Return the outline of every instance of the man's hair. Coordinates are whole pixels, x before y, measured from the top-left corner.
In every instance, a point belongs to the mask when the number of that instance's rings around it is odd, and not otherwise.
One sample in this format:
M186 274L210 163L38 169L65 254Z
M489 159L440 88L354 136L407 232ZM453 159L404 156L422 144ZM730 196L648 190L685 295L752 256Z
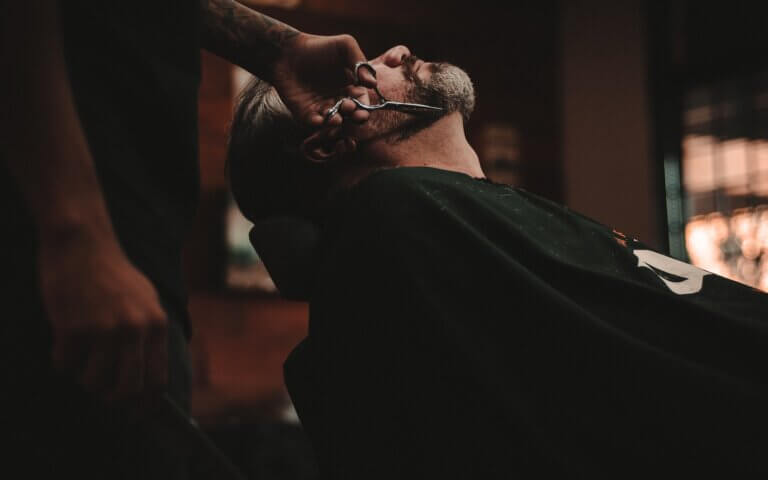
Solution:
M324 193L324 169L304 159L300 150L302 142L310 132L296 121L271 85L255 77L242 91L237 99L230 131L227 154L227 167L231 189L236 202L245 216L253 222L272 217L293 216L314 219L317 213L316 207Z

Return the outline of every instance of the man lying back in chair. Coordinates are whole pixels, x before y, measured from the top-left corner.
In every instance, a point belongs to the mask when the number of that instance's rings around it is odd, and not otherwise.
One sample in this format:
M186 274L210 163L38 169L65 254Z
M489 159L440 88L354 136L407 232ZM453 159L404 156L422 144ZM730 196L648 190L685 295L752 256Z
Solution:
M734 477L768 472L768 373L768 297L755 290L655 252L632 239L528 192L487 180L463 131L474 104L474 89L468 75L453 65L423 62L399 45L371 62L377 74L379 92L350 88L350 98L363 94L442 107L439 116L386 111L373 112L369 122L340 131L308 134L295 123L270 85L257 82L244 89L232 127L229 157L232 188L242 210L256 225L250 236L283 294L310 300L310 333L286 361L286 381L302 421L314 445L324 478L342 479L603 477L630 478L664 474L727 473Z

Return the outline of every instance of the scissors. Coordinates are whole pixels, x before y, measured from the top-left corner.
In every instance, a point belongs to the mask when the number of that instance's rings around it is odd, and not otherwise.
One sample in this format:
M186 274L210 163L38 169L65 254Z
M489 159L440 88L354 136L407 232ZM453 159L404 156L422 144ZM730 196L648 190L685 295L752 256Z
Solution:
M419 114L424 113L431 114L435 114L443 111L443 108L423 104L403 102L389 100L378 90L378 86L373 89L379 97L380 103L372 105L364 104L355 98L347 97L341 99L334 104L326 113L324 122L328 122L339 110L344 100L348 99L355 103L358 108L368 111L385 110L391 110L414 114ZM362 66L369 70L374 77L376 77L376 72L372 65L367 62L359 62L355 64L354 75L355 85L359 85L359 70Z

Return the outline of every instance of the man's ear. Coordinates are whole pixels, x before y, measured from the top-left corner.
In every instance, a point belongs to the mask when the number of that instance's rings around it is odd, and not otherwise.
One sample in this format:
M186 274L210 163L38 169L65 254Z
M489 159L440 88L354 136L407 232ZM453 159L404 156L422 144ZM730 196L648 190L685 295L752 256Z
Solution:
M350 137L340 137L340 129L333 129L331 130L320 130L315 132L304 140L301 145L301 151L305 159L314 163L327 163L336 161L348 154L356 151L356 141Z

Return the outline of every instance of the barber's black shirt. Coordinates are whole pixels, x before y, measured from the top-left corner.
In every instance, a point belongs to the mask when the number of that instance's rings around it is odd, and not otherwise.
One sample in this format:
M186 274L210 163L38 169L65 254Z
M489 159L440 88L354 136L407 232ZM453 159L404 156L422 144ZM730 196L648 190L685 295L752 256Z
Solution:
M198 27L199 1L91 1L67 0L59 2L65 53L78 113L91 149L108 208L120 241L130 259L153 281L169 308L183 309L184 297L180 255L184 233L195 211L199 188L197 154L197 94L200 72Z
M585 217L519 189L430 168L401 168L379 172L364 180L330 209L312 302L309 335L286 362L286 380L300 416L314 443L324 477L336 479L645 478L720 474L748 478L768 471L768 295L664 256Z

